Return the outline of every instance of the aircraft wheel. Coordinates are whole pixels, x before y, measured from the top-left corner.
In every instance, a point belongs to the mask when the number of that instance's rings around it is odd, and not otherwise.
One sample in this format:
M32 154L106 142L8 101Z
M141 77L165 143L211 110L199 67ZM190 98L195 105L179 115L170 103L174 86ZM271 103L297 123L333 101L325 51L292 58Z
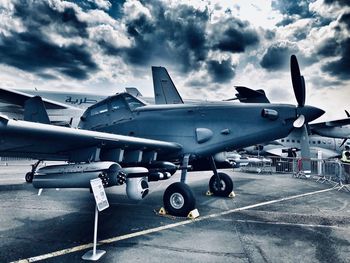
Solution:
M33 179L34 176L32 172L28 172L27 174L26 172L25 179L27 183L32 183Z
M233 190L233 182L231 178L227 174L218 172L218 174L221 180L217 181L217 177L214 175L210 178L209 185L209 189L214 195L219 196L226 197L230 195L230 194Z
M176 216L187 216L195 207L195 203L196 201L193 193L189 186L181 182L177 182L170 185L165 191L163 197L163 201L165 210L170 214Z

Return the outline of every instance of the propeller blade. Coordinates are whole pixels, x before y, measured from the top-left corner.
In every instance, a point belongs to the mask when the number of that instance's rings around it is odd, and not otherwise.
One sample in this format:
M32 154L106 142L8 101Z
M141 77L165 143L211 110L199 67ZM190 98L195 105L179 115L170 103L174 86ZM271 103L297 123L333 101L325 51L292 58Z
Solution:
M346 143L347 139L346 137L342 142L340 146L340 148Z
M293 123L293 127L298 128L300 128L304 125L305 121L305 117L304 115L300 115Z
M346 109L345 112L348 118L349 117L350 119L350 115L348 111Z
M297 59L295 55L292 55L290 61L291 76L294 93L299 106L301 107L304 106L305 102L305 82L303 77L301 76L299 67Z
M300 143L301 145L300 150L302 161L302 168L305 174L310 173L311 173L311 168L310 151L309 138L307 129L306 125L303 125L300 130L301 134L300 135Z

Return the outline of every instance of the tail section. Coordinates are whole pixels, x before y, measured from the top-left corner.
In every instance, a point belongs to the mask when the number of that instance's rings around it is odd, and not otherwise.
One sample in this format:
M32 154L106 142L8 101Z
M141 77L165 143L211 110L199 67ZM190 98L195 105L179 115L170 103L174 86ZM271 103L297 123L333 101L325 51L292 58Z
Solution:
M183 104L183 101L175 86L168 73L165 67L152 67L152 72L154 89L155 99L155 104Z
M42 100L40 96L35 96L25 101L24 106L24 120L27 121L41 123L46 124L50 124L50 122L46 109Z

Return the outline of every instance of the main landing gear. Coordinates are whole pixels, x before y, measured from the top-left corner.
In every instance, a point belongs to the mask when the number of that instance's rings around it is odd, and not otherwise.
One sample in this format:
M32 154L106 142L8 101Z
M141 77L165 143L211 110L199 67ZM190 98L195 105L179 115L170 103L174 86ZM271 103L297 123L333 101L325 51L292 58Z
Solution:
M42 161L43 160L38 160L36 163L32 164L32 167L31 172L26 173L25 178L26 182L28 183L32 183L34 176L34 174L37 168Z
M196 201L193 192L189 186L185 183L187 175L188 169L189 159L190 155L185 155L183 159L182 165L181 182L177 182L170 185L165 191L163 197L163 202L165 210L170 214L176 216L181 216L186 217L191 211L195 209L195 205Z
M181 178L181 182L177 182L172 184L168 187L164 193L163 198L163 202L165 210L170 214L176 216L187 216L191 211L195 209L196 200L194 195L190 187L185 183L187 175L188 170L187 169L189 161L189 155L186 155L183 160ZM209 159L214 175L210 178L209 183L209 189L212 194L216 196L227 197L232 196L233 187L233 183L231 178L225 173L217 172L216 166L213 157Z
M210 157L210 162L214 175L210 178L209 183L209 190L213 195L223 197L230 197L230 196L233 191L233 182L231 178L226 174L221 172L217 172L215 162L213 157Z

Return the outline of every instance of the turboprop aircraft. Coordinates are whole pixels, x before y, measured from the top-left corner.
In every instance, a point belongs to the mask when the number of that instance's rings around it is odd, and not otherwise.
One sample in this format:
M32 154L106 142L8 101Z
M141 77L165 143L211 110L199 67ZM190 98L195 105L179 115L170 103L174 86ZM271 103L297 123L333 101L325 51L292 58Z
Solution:
M301 147L301 143L299 135L291 132L287 137L273 141L273 142L247 147L244 148L244 152L251 155L258 155L262 156L271 155L283 157L302 157L300 151ZM320 151L324 159L339 157L345 149L345 148L350 146L350 142L343 144L342 139L327 137L316 135L310 135L309 140L310 158L318 158L318 154Z
M254 103L250 104L236 104L228 102L164 105L148 105L137 98L127 93L118 94L107 98L89 107L82 116L78 129L59 127L39 122L44 118L40 115L36 122L12 120L3 116L0 119L0 155L6 156L34 158L40 160L64 160L70 163L57 166L50 166L34 171L33 186L37 188L89 187L90 178L102 177L105 187L126 183L128 197L141 199L148 194L148 181L165 179L175 172L175 163L180 163L182 171L180 182L171 184L164 193L163 199L165 210L174 215L187 215L195 206L195 198L189 186L185 184L190 161L199 158L208 158L214 174L209 181L210 191L219 196L228 196L233 188L232 180L227 174L217 172L213 158L216 153L239 148L284 137L295 127L315 119L322 115L324 111L315 107L307 106L302 102L305 91L300 78L299 82L293 81L294 91L299 105ZM39 97L33 106L40 109ZM291 74L295 74L292 68Z

